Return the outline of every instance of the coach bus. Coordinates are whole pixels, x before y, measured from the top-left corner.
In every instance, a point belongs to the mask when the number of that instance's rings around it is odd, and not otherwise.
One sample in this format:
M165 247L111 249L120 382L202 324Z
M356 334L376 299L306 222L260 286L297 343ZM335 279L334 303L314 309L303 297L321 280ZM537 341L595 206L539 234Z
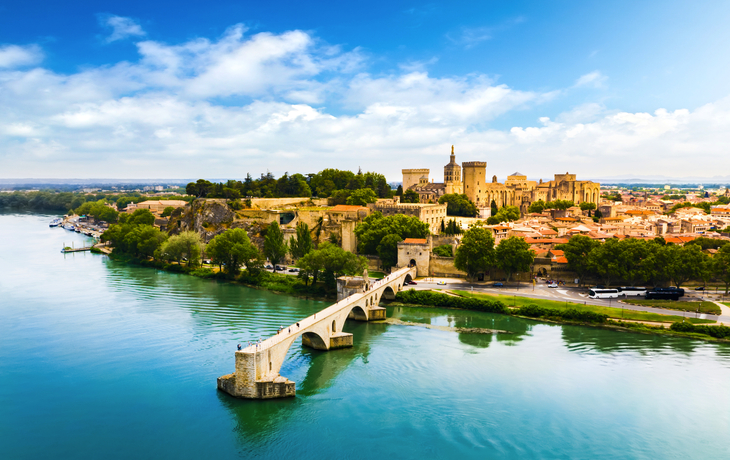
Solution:
M618 289L621 294L625 296L645 296L647 292L647 287L619 287Z
M619 293L618 289L607 289L591 288L589 291L589 298L594 299L606 299L617 298L619 297Z

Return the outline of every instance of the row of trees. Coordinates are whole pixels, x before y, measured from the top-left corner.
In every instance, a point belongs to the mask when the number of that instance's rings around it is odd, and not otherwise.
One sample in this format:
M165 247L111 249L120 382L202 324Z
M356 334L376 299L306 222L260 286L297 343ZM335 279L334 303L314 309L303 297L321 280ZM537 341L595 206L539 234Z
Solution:
M286 173L278 179L271 173L263 174L257 179L253 179L249 173L244 181L229 180L224 183L213 183L203 179L187 184L186 189L186 194L198 197L236 199L249 196L273 198L286 197L306 197L317 196L323 198L331 197L336 204L345 204L352 195L354 204L373 202L378 198L386 198L392 196L392 191L384 176L377 173L360 171L356 174L350 171L343 171L335 169L326 169L315 174L296 174L290 175Z
M454 262L456 268L467 273L472 281L480 274L488 272L495 268L501 269L505 274L508 282L515 273L529 271L534 261L534 254L523 238L513 237L504 239L495 247L491 229L473 225L464 235L456 251Z
M702 251L702 242L680 246L672 244L665 244L662 238L651 240L635 239L629 238L621 240L613 238L601 243L586 236L576 235L571 238L567 244L560 245L556 248L564 250L570 269L576 273L581 281L590 277L598 279L606 286L616 282L623 282L629 285L646 284L657 286L669 283L679 288L690 280L699 280L706 283L713 279L721 280L726 286L726 291L730 285L730 245L724 244L712 258Z
M469 200L466 194L446 194L439 198L439 203L442 204L447 203L447 215L452 216L473 217L477 217L478 211L474 203Z
M398 214L391 216L384 216L378 211L372 213L356 226L355 231L358 241L358 250L359 254L378 255L385 270L397 264L397 244L407 238L425 238L430 234L428 224L413 216Z

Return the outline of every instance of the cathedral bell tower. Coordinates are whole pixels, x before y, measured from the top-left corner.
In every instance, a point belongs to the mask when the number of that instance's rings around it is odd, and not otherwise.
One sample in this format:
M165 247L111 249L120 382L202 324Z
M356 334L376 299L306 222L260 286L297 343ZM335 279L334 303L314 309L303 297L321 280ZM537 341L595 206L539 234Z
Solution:
M461 166L457 163L455 159L454 146L452 146L449 165L448 163L444 168L444 176L445 194L463 194L462 175Z

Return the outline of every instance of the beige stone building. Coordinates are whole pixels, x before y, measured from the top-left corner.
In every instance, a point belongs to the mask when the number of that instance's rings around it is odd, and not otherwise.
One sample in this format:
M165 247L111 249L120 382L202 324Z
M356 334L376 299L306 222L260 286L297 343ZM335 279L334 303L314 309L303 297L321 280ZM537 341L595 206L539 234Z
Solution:
M577 205L584 202L598 203L600 198L600 184L590 181L578 181L575 174L554 174L554 180L546 182L529 181L526 176L518 172L508 176L504 183L500 183L495 175L488 181L486 171L487 163L483 161L473 161L465 162L460 166L456 163L453 145L450 160L444 168L444 183L429 182L429 169L403 169L403 190L415 190L419 195L420 202L435 203L443 195L449 193L464 193L479 208L489 208L493 200L498 207L507 206L518 206L523 214L527 214L527 209L532 202L539 200L547 201L562 200L571 200Z
M441 224L446 218L446 213L447 205L435 203L400 203L397 199L392 200L379 200L375 203L368 204L368 208L380 212L385 216L400 214L416 217L429 225L429 229L432 234L437 234L440 232Z

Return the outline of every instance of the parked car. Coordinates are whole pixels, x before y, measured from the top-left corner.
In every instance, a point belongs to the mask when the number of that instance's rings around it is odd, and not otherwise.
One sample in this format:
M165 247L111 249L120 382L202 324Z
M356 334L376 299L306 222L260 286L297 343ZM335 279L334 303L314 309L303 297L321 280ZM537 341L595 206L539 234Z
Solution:
M287 267L285 266L276 265L276 269L277 271L281 271L286 270Z
M496 282L492 283L491 287L497 288L500 287L504 287L504 284L501 282Z
M550 282L549 284L548 282L548 288L556 288L558 287L558 283L554 282Z
M289 272L298 273L300 270L297 268L291 268L287 271Z
M437 285L445 285L447 284L446 281L441 280L437 282Z
M265 264L265 269L272 270L274 267L272 265L268 264L266 266Z
M407 281L403 284L408 285L417 285L417 282L416 282L412 280L411 281Z
M695 290L698 291L704 291L705 289L705 287L703 286L698 286L700 287L696 287Z

